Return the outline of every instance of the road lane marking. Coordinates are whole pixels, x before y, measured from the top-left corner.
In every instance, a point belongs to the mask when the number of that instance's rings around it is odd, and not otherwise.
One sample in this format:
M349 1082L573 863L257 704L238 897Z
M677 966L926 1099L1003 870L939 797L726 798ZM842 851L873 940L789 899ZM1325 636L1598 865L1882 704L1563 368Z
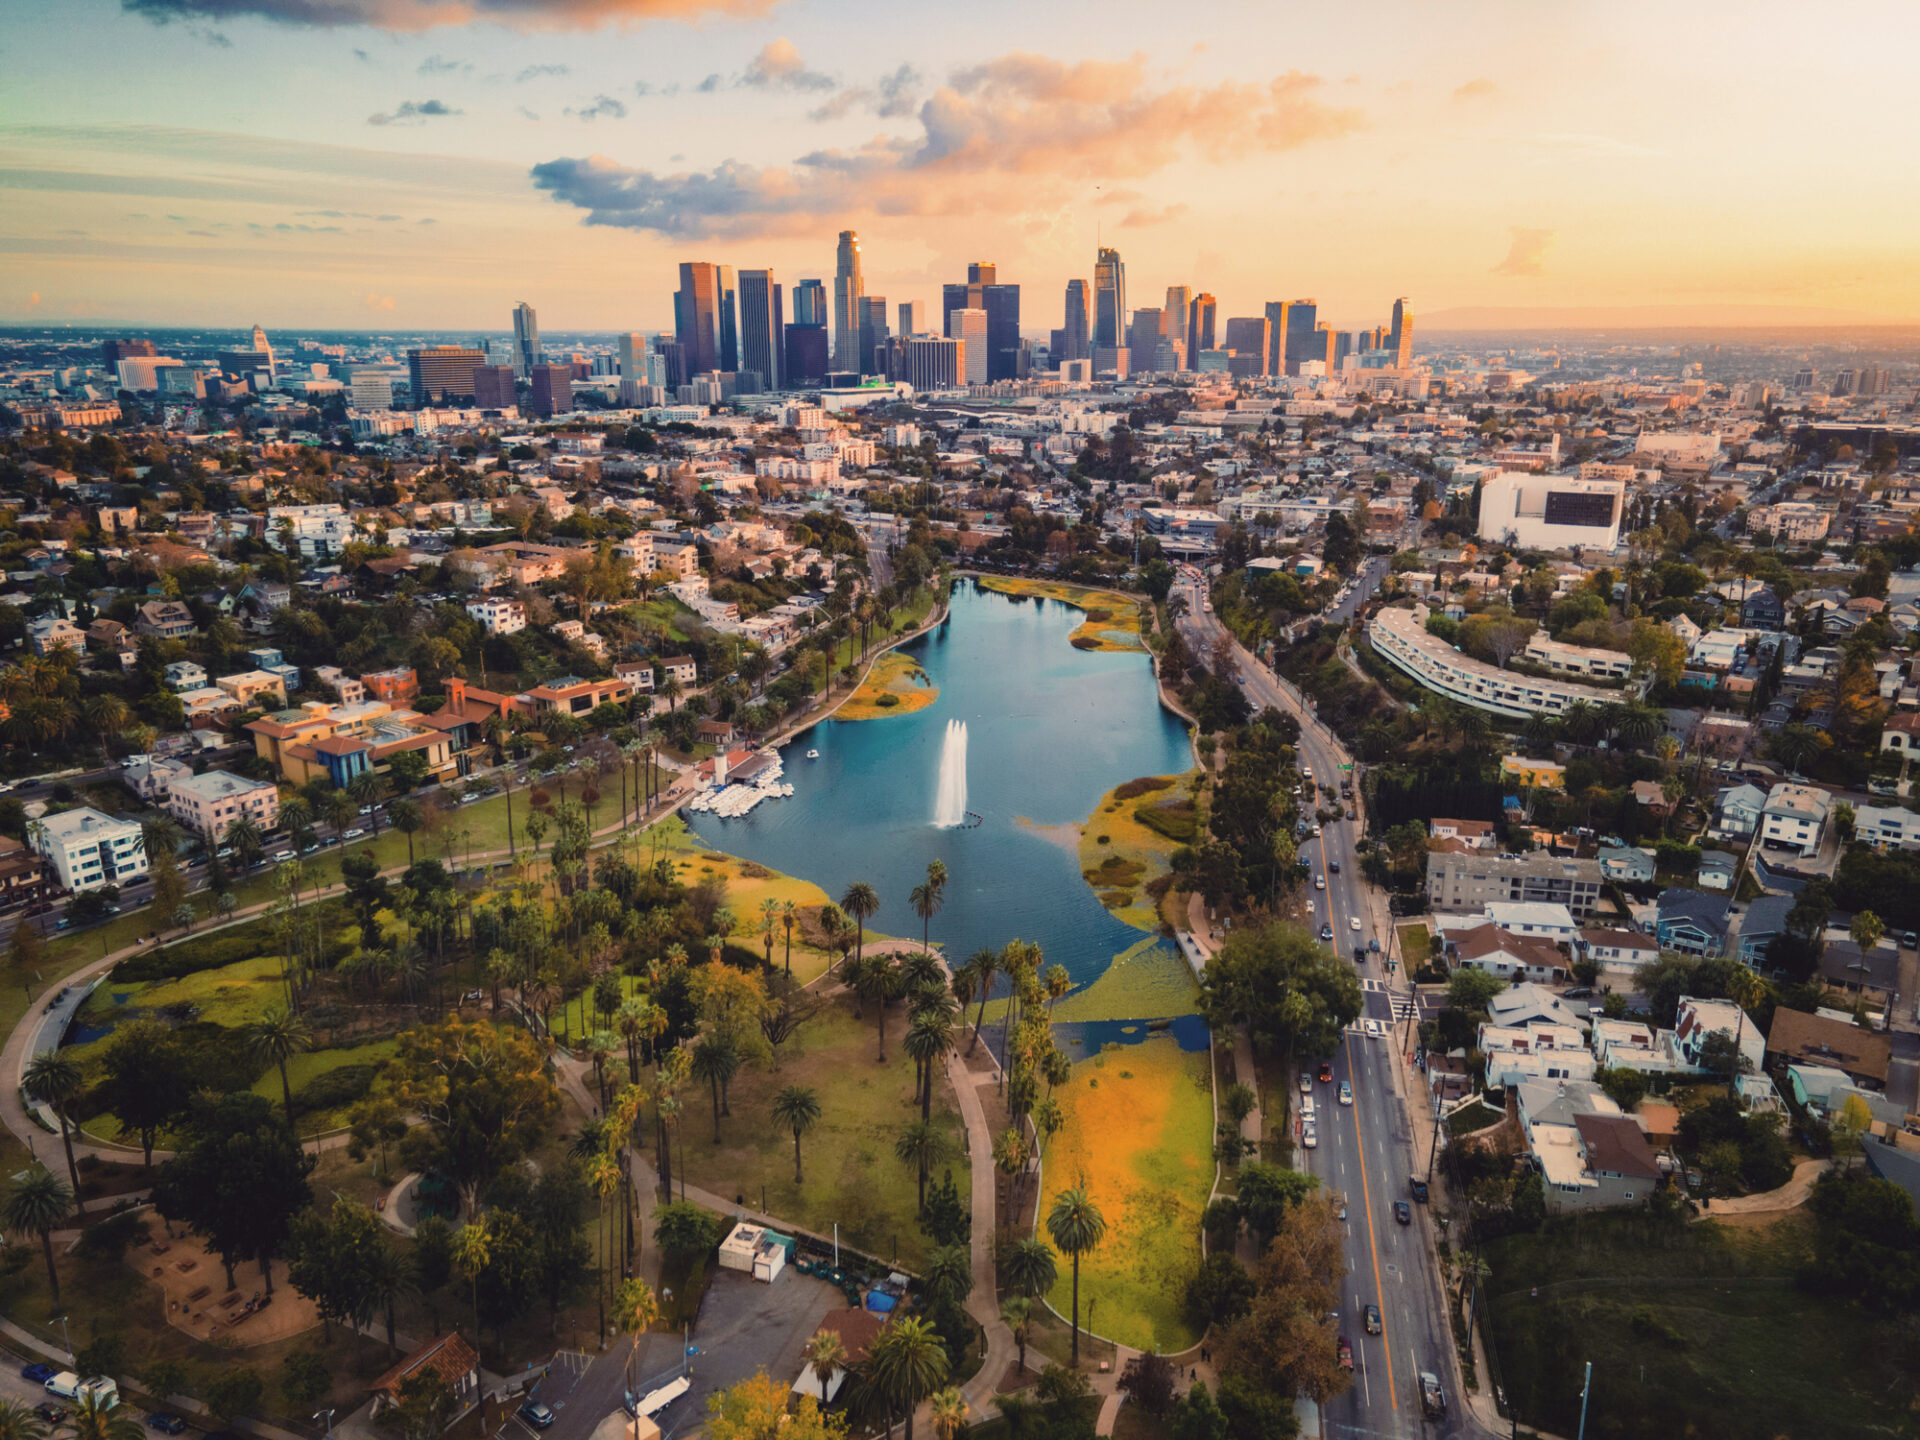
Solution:
M1390 1343L1386 1334L1386 1307L1380 1277L1380 1267L1373 1215L1370 1198L1370 1189L1363 1160L1360 1169L1363 1191L1363 1205L1366 1216L1370 1251L1374 1274L1376 1301L1381 1313L1383 1354L1386 1360L1388 1389L1391 1408L1397 1414L1397 1396L1392 1377L1390 1350ZM1356 1104L1353 1117L1358 1149L1364 1158L1364 1137L1361 1132ZM1345 1041L1350 1077L1354 1072L1350 1041Z

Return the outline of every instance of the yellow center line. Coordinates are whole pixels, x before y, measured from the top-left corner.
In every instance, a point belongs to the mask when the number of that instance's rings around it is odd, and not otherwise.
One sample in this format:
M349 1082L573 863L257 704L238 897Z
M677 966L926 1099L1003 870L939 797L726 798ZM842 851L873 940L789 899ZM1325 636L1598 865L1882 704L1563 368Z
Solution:
M1384 1295L1381 1287L1379 1263L1364 1153L1357 1103L1351 1109L1353 1113L1357 1154L1363 1189L1363 1206L1367 1219L1368 1238L1373 1269L1377 1304L1381 1317L1381 1336L1386 1366L1386 1374L1391 1410L1397 1414L1397 1394L1393 1383L1390 1340L1386 1333ZM1350 1078L1354 1072L1350 1035L1344 1042L1348 1061Z

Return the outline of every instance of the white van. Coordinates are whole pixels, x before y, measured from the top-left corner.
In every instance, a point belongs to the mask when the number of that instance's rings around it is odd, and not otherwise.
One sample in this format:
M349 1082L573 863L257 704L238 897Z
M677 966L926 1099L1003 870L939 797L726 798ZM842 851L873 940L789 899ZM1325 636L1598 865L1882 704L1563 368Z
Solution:
M104 1405L117 1405L120 1399L116 1381L108 1376L94 1376L83 1380L73 1372L60 1372L45 1382L45 1390L61 1399L77 1400L92 1396Z

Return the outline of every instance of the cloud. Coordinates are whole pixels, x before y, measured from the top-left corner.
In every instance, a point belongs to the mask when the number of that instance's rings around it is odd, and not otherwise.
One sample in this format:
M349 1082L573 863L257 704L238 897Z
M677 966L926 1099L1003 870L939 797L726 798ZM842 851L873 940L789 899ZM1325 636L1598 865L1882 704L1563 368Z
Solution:
M618 119L626 117L628 111L624 103L613 97L600 93L590 104L580 108L568 107L563 113L590 122L602 117Z
M391 112L377 113L369 117L367 123L380 126L432 118L457 116L463 113L460 109L450 107L435 98L419 102L405 101Z
M697 93L716 93L723 87L723 78L718 72L707 75L695 88Z
M665 85L657 86L645 80L635 81L633 89L637 96L644 99L654 97L670 98L680 93L680 86L677 81Z
M835 80L823 73L807 69L796 47L783 36L766 44L750 64L737 83L743 87L817 92L835 88Z
M1558 232L1551 229L1519 227L1510 227L1510 247L1507 256L1498 264L1493 267L1491 273L1519 278L1538 277L1545 273L1544 260Z
M534 79L551 76L565 76L570 74L570 66L563 64L536 64L525 67L514 78L517 83L524 83Z
M520 30L572 30L631 25L656 20L692 20L711 15L749 18L769 11L774 0L121 0L123 10L159 23L255 17L290 25L317 27L366 26L390 31L419 32L439 27L489 22Z
M356 58L365 63L372 63L371 56L365 49L355 48L352 52Z
M1134 228L1149 227L1167 223L1184 215L1189 207L1184 203L1176 203L1163 207L1156 208L1146 207L1136 208L1128 212L1120 222L1123 228Z
M1478 77L1455 88L1452 93L1452 99L1457 102L1463 102L1490 98L1498 93L1498 87L1490 78Z
M1020 194L1032 209L1060 202L1089 182L1149 176L1191 156L1230 162L1252 153L1278 153L1351 134L1365 125L1361 112L1321 101L1322 79L1295 71L1265 81L1150 87L1144 55L1122 62L1062 62L1030 54L1012 54L956 73L917 108L918 135L876 138L853 150L825 149L798 156L786 166L760 167L729 160L704 173L654 174L599 155L555 159L532 167L532 180L559 201L586 211L586 223L692 237L747 236L794 228L804 218L858 211L891 215L966 213L983 206L1006 207L1009 194Z
M395 302L393 296L382 296L373 292L368 292L364 298L364 303L367 309L371 310L392 311L395 307Z
M431 75L464 72L471 73L473 66L469 63L458 61L435 54L422 61L418 67L418 74Z
M856 109L865 109L882 118L895 118L911 115L917 105L924 78L909 64L902 63L895 71L880 78L873 87L850 86L832 96L808 114L814 121L828 121L841 118Z
M520 105L515 107L519 114L525 118L532 121L538 121L542 118L539 113L524 105Z

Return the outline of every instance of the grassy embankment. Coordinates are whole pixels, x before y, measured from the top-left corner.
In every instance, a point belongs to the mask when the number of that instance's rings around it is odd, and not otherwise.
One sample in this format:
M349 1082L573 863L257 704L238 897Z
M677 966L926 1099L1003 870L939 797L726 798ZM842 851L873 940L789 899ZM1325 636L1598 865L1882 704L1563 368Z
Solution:
M896 650L887 653L878 660L862 685L835 713L835 719L852 721L869 720L912 713L930 707L941 693L916 661Z
M1085 611L1087 617L1068 639L1077 649L1093 651L1137 651L1142 649L1142 601L1120 593L1055 582L994 575L980 577L981 587L1003 594L1055 600Z

